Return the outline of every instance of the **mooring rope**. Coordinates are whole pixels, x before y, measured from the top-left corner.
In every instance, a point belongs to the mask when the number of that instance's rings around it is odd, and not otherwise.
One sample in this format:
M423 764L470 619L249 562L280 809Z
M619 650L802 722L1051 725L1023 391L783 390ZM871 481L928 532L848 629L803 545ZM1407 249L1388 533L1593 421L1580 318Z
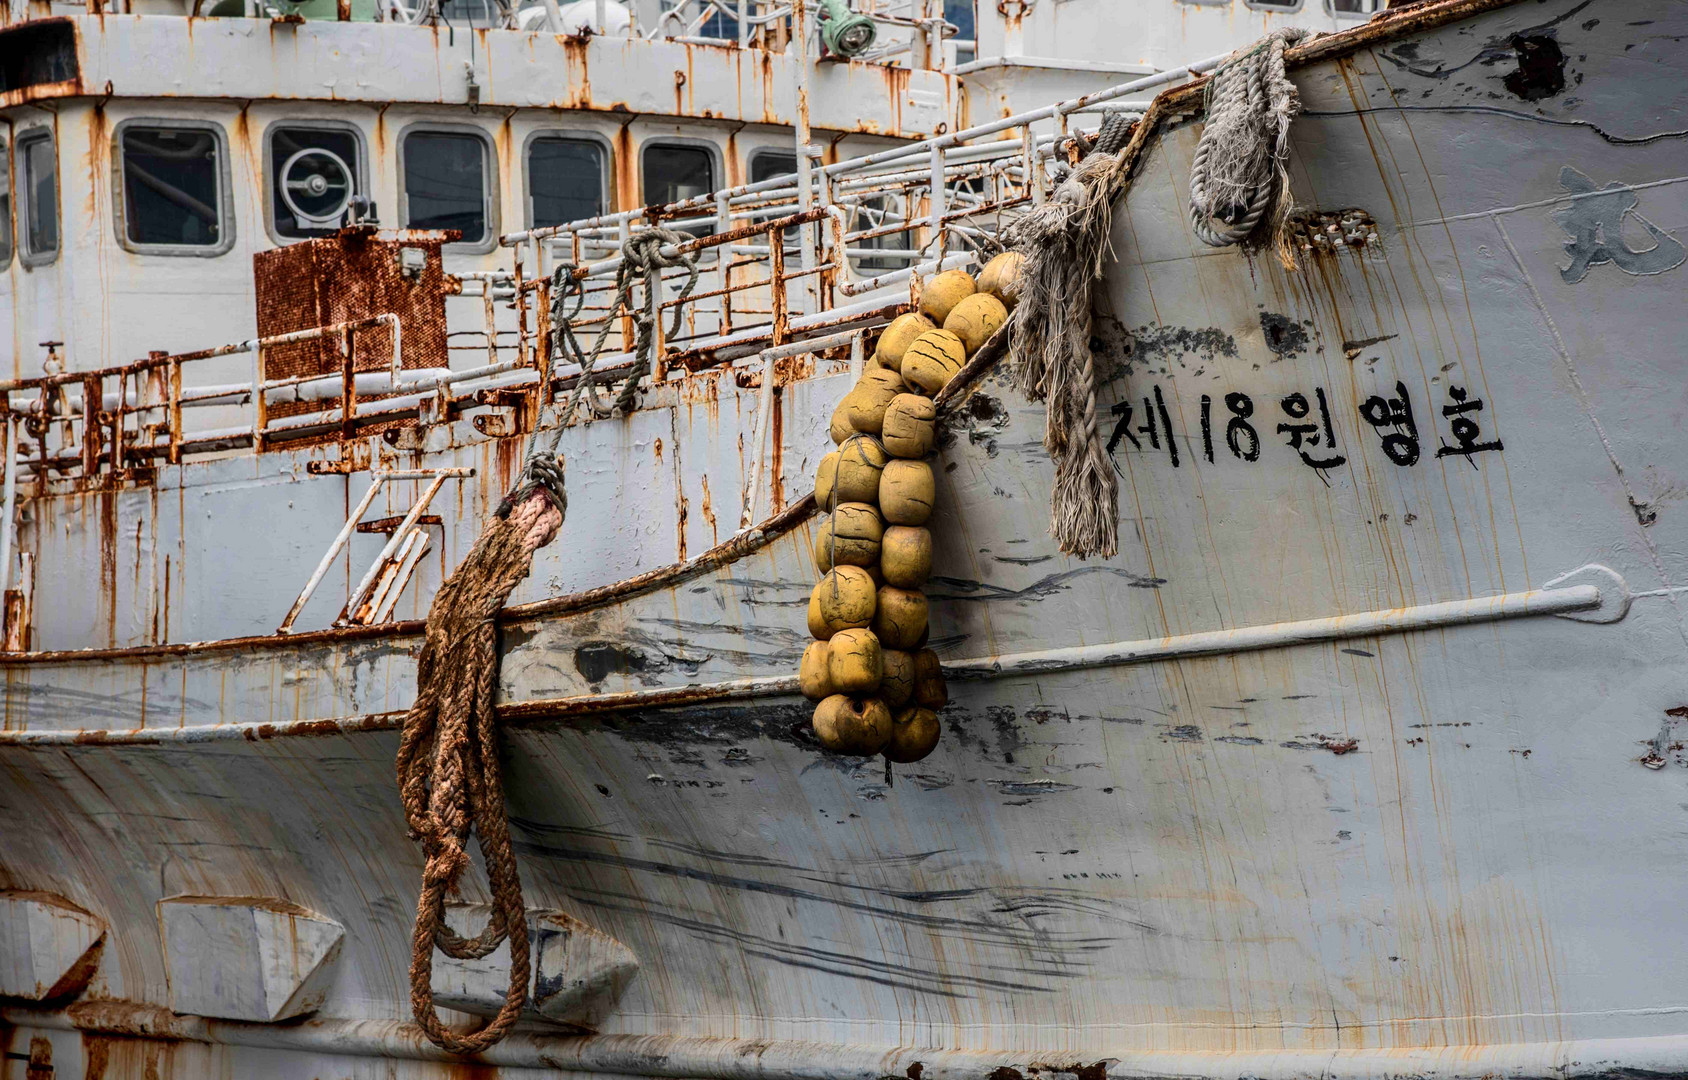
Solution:
M496 618L514 588L528 575L534 551L553 540L563 521L561 473L554 464L523 472L527 496L507 499L466 558L440 588L431 604L417 674L417 696L404 722L396 765L401 798L410 832L422 847L425 863L413 935L409 975L413 1014L427 1037L442 1049L459 1054L479 1053L505 1036L525 1006L531 969L526 911L509 831L499 757L499 736L494 712L498 666ZM433 949L459 959L480 959L507 940L510 948L510 978L504 1002L492 1022L478 1031L462 1034L444 1027L435 1008L431 983ZM477 835L494 901L488 925L475 937L462 937L444 923L444 902L470 864L467 843L471 832Z
M695 254L663 255L662 247L690 240L690 236L653 227L626 240L612 305L589 353L583 351L571 325L584 305L584 287L572 263L559 263L551 278L552 359L573 357L582 370L548 437L541 439L542 415L535 420L521 474L466 558L440 588L430 607L417 672L417 696L405 719L395 768L409 831L422 847L425 864L413 935L409 974L412 1012L427 1038L449 1052L473 1055L506 1036L525 1006L532 966L525 906L505 808L495 710L499 656L495 621L515 587L529 575L534 552L557 536L567 510L563 467L556 449L584 394L592 392L594 415L628 414L636 402L640 380L651 371L664 269L685 265L689 275L675 302L671 337L679 335L683 303L698 281ZM504 1001L491 1023L469 1034L450 1030L438 1017L431 984L434 949L458 959L484 959L508 940L511 972ZM484 859L493 901L488 924L474 937L463 937L445 924L444 905L470 863L466 844L475 833ZM636 326L635 360L612 407L597 401L594 371L616 317L625 307ZM633 286L641 277L646 291L642 309L631 307Z
M1093 292L1107 265L1114 203L1123 193L1132 125L1123 117L1108 117L1090 153L1056 184L1049 201L1028 211L1004 231L1006 245L1024 255L1020 300L1010 318L1010 342L1020 388L1031 398L1048 404L1044 444L1056 466L1049 531L1063 552L1081 557L1111 557L1118 551L1118 482L1100 425L1095 359L1091 348ZM1207 124L1198 149L1192 179L1192 225L1205 242L1224 245L1240 242L1265 224L1267 236L1279 237L1288 202L1286 160L1289 124L1300 105L1293 85L1285 76L1284 49L1308 32L1288 28L1276 32L1226 61L1209 82Z
M1284 54L1287 46L1309 35L1310 30L1284 27L1227 60L1214 74L1205 89L1206 123L1192 163L1190 186L1190 223L1198 238L1210 246L1225 247L1245 241L1265 224L1264 239L1275 240L1289 208L1287 162L1291 122L1301 107L1296 87L1286 76Z

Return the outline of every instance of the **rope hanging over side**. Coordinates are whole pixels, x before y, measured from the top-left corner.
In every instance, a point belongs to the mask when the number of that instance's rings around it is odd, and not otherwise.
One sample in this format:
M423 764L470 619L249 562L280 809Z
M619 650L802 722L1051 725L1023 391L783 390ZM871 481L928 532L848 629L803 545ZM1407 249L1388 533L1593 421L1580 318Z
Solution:
M413 1015L426 1036L442 1049L459 1054L478 1054L506 1036L526 1004L531 963L525 905L510 836L499 759L495 698L499 662L495 619L513 590L530 572L534 552L555 538L568 508L562 464L556 452L562 433L588 391L595 416L632 410L640 381L651 369L664 268L686 266L689 276L676 301L670 337L678 335L683 320L680 305L698 283L695 254L664 255L661 248L690 238L666 229L648 229L627 240L610 311L588 354L581 347L571 327L584 302L584 288L570 262L557 265L552 277L553 358L573 356L582 372L547 438L535 423L522 473L467 556L439 590L430 607L418 669L416 699L405 720L395 769L410 834L421 844L425 863L413 934L409 974ZM477 1031L462 1033L447 1029L436 1013L431 982L434 949L458 959L482 959L509 942L510 974L506 997L495 1019ZM488 924L474 937L461 936L444 924L444 905L470 863L467 847L471 832L477 836L494 901ZM598 399L594 369L617 313L626 308L637 329L634 364L612 407ZM641 276L646 293L643 309L631 308L632 289Z
M442 1049L459 1054L479 1053L505 1036L525 1006L531 967L526 912L505 809L494 704L499 662L495 619L513 590L529 573L534 551L553 540L563 521L559 470L553 461L530 494L515 503L506 502L431 603L417 674L417 697L405 719L396 765L400 794L410 831L423 850L425 865L414 930L409 974L413 1014L427 1037ZM505 1000L492 1023L470 1034L447 1029L436 1014L431 985L433 949L458 959L480 959L509 940L510 978ZM444 923L444 902L470 864L467 846L471 831L477 835L494 901L488 925L476 936L464 938Z
M1093 150L1057 187L1048 201L1024 214L1004 232L1009 247L1026 256L1021 273L1021 297L1010 318L1010 342L1020 387L1031 399L1048 402L1044 445L1056 464L1050 531L1062 551L1082 558L1117 554L1118 487L1098 415L1096 376L1090 342L1092 330L1092 293L1106 263L1113 202L1119 193L1119 152ZM1104 126L1099 145L1123 145L1122 125Z
M1213 75L1205 90L1206 124L1193 160L1190 187L1190 223L1198 238L1209 246L1222 247L1240 243L1262 230L1262 243L1277 242L1290 205L1287 160L1291 122L1301 108L1297 89L1285 74L1284 49L1311 32L1300 28L1283 28L1228 59ZM1293 267L1293 259L1281 249L1278 255Z

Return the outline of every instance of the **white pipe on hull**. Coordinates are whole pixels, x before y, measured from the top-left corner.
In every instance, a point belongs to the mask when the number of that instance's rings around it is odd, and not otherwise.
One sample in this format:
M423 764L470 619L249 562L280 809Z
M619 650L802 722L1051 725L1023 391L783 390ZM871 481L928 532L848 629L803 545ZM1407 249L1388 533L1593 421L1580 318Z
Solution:
M947 661L942 665L946 677L980 680L1026 676L1291 647L1521 618L1564 615L1600 608L1604 598L1599 586L1584 584L1304 620L1099 645ZM587 713L768 697L797 691L797 676L780 675L624 692L505 703L526 713ZM218 724L113 732L110 742L164 744L247 738L260 725L268 737L285 736L290 725ZM100 741L92 731L76 730L0 731L0 744L63 745ZM331 719L349 731L394 727L370 716ZM1614 573L1610 587L1617 598L1628 598L1628 589ZM319 734L323 721L300 721L300 730ZM77 662L72 654L53 658L58 662Z

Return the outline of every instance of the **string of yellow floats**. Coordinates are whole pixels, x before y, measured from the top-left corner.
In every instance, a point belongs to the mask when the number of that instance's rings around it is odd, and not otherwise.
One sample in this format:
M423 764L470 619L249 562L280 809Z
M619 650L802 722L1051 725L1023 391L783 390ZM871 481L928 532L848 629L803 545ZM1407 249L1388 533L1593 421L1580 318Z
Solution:
M941 735L938 713L949 702L938 655L927 647L930 609L922 589L933 569L933 537L928 525L936 500L935 476L929 460L935 445L936 410L932 398L1004 323L1015 295L1021 256L1006 252L989 261L977 281L961 269L936 274L922 284L918 311L899 316L881 333L871 363L832 416L831 438L839 447L825 455L817 471L814 497L829 517L818 531L813 552L821 578L811 593L807 625L815 640L805 649L800 668L801 693L817 703L812 722L816 738L828 751L861 756L881 754L892 763L916 762L932 752Z

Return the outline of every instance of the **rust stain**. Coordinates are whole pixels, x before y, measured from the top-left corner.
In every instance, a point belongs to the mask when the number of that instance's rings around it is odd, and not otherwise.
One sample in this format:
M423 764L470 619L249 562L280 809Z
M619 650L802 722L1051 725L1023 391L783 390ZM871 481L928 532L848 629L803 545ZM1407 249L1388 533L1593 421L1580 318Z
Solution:
M781 513L785 505L785 496L783 488L783 390L779 384L779 366L777 362L773 376L776 381L770 400L771 447L770 452L769 483L770 507L775 514Z
M110 1057L111 1046L109 1038L83 1033L82 1038L84 1069L83 1080L104 1080Z
M587 45L589 41L589 35L565 35L562 39L569 92L564 107L569 108L590 109L592 97Z
M106 611L107 647L116 647L117 595L117 492L104 489L97 494L99 523L99 589Z
M79 1029L113 1035L120 1035L152 1039L181 1040L203 1039L203 1032L194 1019L179 1016L164 1007L137 1002L107 999L96 999L72 1004L65 1011L70 1022Z
M712 537L712 546L719 543L717 519L712 507L710 486L707 474L700 474L700 481L702 490L701 509L703 516L711 531Z
M614 150L612 163L616 203L612 210L618 212L640 205L639 188L634 140L630 129L633 117L629 116L617 131L614 140Z
M661 463L663 459L663 443L661 438L657 437L654 441L654 454L656 463Z

